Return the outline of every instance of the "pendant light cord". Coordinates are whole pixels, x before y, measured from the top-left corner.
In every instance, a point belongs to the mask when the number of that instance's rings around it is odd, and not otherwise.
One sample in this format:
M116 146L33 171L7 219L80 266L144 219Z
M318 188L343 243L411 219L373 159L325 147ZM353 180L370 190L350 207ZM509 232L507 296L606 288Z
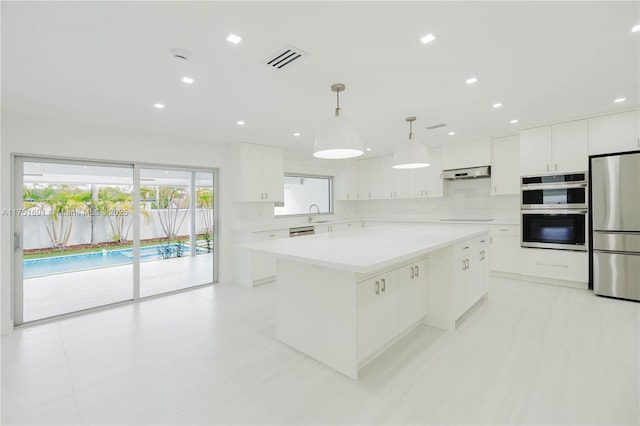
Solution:
M339 96L340 90L336 91L337 101L337 106L335 112L335 116L340 116L341 112L341 110L339 102Z
M412 125L413 121L409 121L410 127L409 140L412 140L413 138Z

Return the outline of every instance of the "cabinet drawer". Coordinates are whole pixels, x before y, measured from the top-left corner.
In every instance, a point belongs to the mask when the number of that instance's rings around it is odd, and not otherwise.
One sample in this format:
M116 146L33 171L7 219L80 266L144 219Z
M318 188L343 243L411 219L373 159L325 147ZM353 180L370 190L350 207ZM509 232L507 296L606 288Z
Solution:
M543 277L547 278L580 282L588 282L588 256L587 252L575 252L554 250L534 249L522 249L522 273L526 275Z
M492 227L490 235L493 236L507 236L520 237L520 227L517 225L497 225Z
M270 239L285 238L289 238L289 233L288 229L279 229L277 230L256 232L252 233L252 241L261 241Z

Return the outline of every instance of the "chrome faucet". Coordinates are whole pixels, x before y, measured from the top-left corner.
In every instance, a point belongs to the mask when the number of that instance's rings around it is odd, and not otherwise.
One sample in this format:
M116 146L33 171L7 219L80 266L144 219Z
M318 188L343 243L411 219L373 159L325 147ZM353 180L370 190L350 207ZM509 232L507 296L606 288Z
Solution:
M320 214L320 210L318 205L314 203L309 206L309 211L308 222L311 223L312 221L312 213L311 211L314 206L316 207L317 213L318 214Z

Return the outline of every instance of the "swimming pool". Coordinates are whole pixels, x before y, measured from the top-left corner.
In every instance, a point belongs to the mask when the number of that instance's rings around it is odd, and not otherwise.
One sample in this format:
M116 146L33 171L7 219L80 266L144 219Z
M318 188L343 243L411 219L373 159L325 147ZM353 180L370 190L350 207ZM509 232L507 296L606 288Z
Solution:
M26 278L76 271L126 264L131 264L133 260L133 249L120 249L116 250L104 250L100 252L77 254L34 259L28 259L23 261L23 277ZM163 245L158 245L141 247L140 252L140 258L141 262L163 259L158 250L159 247L165 247L164 243ZM182 245L184 255L189 255L189 245ZM198 248L197 253L206 253L206 249Z

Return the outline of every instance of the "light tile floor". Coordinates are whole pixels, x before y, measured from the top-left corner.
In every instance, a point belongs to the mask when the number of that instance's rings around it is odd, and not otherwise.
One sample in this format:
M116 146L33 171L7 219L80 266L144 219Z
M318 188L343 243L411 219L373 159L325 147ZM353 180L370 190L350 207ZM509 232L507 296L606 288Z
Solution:
M640 304L597 297L588 291L496 278L491 278L489 299L479 304L454 334L422 325L362 370L360 381L351 380L275 340L275 288L273 283L251 289L232 284L221 284L20 329L2 338L1 391L2 424L386 424L638 424L640 420Z
M133 295L133 266L129 264L95 269L24 279L24 322L45 318L132 299ZM213 253L143 262L140 269L141 296L143 297L213 282Z

